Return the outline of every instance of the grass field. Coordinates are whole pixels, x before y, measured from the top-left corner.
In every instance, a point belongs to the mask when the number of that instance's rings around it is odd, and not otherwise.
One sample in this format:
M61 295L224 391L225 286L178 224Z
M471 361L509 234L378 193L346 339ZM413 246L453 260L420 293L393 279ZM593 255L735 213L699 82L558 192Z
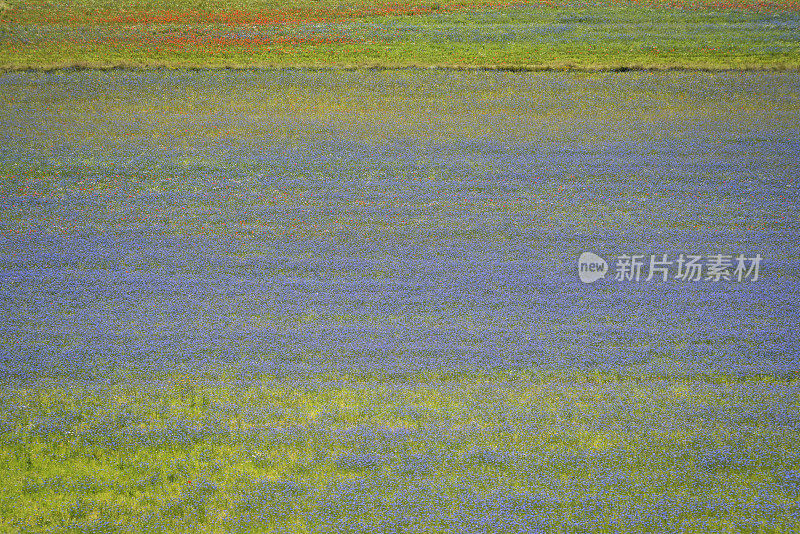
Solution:
M800 391L798 355L798 188L800 77L791 72L529 72L228 70L62 71L5 72L0 79L0 398L0 531L7 532L781 532L800 529ZM761 254L765 259L759 280L578 281L576 260L585 249L610 258L623 254Z
M798 69L800 53L800 10L795 0L729 2L709 1L633 2L621 1L573 2L418 1L400 4L391 2L288 2L222 1L210 2L106 1L89 0L77 2L15 2L0 20L0 68L113 67L265 67L437 67L545 69Z
M136 378L96 368L97 377L36 379L5 385L2 399L4 416L2 525L11 531L284 532L382 532L693 531L724 532L797 530L800 469L796 381L772 378L643 379L584 372L541 375L529 372L371 376L324 374L286 378L245 374L227 376L173 373Z

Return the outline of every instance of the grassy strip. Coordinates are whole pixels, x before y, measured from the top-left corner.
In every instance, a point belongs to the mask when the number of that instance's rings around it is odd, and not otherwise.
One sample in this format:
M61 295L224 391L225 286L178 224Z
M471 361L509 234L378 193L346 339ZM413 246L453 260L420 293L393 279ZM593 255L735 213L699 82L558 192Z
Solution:
M376 67L440 66L539 69L609 70L620 69L797 69L800 65L800 14L789 5L777 10L707 9L664 9L631 5L562 6L555 8L530 5L479 10L484 4L439 6L434 12L430 5L410 5L411 15L394 16L391 6L356 6L348 11L298 6L268 13L228 11L214 13L180 12L93 11L84 15L47 17L44 11L21 11L6 23L0 42L0 69L83 67Z
M64 57L65 48L30 50L2 65L6 70L74 68L221 68L406 68L410 67L463 68L485 68L499 70L573 70L596 71L649 70L797 70L800 66L800 54L784 52L767 55L732 50L728 54L713 56L672 51L665 54L639 53L629 50L620 50L611 55L566 47L562 50L553 49L514 47L489 48L475 45L459 46L450 44L430 43L403 44L399 43L380 47L361 48L357 50L312 47L279 54L269 52L257 53L235 48L213 55L206 55L201 52L153 52L105 47L75 49L68 59Z

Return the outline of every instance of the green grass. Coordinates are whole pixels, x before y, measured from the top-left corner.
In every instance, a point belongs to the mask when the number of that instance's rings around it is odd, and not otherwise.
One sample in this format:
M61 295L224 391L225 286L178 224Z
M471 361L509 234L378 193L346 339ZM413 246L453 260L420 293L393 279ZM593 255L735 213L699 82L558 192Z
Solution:
M289 379L261 376L159 374L155 378L118 373L113 378L89 383L62 377L40 380L36 385L6 383L0 390L4 418L0 452L0 529L63 530L146 528L164 532L217 532L285 527L290 532L316 532L338 519L400 529L389 504L407 498L412 531L442 532L458 523L449 513L457 508L465 521L480 516L478 497L524 499L533 494L548 498L528 503L562 528L588 520L604 532L626 527L624 516L641 518L645 530L668 526L650 512L659 500L670 503L672 515L698 501L717 503L690 514L693 529L737 532L744 518L787 532L799 526L787 511L796 507L794 488L782 479L782 473L800 468L797 458L787 452L800 450L800 439L768 418L770 408L797 399L797 382L787 378L714 375L670 380L592 372L538 374L517 372L398 375L314 375ZM360 509L348 501L337 511L328 499L336 499L347 481L360 483ZM575 493L602 498L595 508L581 508ZM442 490L431 503L414 491ZM775 508L758 505L766 490ZM534 521L523 508L508 515ZM107 369L95 370L104 377L114 374Z
M561 4L555 6L530 3L508 6L486 3L411 3L398 12L392 3L312 3L299 1L274 4L247 2L217 2L171 5L155 2L82 2L69 7L30 3L10 10L0 31L0 68L117 67L393 67L424 66L536 69L660 69L681 68L730 69L797 69L800 64L800 13L792 2L767 6L755 3L729 4L698 4L683 8L631 3Z

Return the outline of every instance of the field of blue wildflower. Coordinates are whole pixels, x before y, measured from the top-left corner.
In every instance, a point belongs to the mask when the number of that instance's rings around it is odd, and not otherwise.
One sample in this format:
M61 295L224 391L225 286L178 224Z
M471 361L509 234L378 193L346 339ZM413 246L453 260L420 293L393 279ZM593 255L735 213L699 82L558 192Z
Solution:
M0 80L0 532L530 532L627 531L790 532L800 530L800 363L798 359L800 75L789 72L629 72L625 73L398 71L6 71ZM612 261L621 255L761 255L758 279L602 279L586 285L578 277L577 257L586 250Z

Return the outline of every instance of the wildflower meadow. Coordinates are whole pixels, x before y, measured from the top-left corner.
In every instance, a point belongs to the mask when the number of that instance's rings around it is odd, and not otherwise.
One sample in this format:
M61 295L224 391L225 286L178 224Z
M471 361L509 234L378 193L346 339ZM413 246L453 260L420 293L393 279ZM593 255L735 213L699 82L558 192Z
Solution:
M590 4L413 1L406 4L313 2L69 1L0 2L0 417L0 532L326 533L793 532L800 530L799 181L800 137L797 6L790 2L598 2Z
M254 0L19 0L5 3L8 8L0 14L0 69L87 67L223 67L242 68L265 67L352 68L444 67L538 70L681 69L741 69L798 70L800 10L797 0L412 0L408 2L356 0L348 3L330 0L286 0L270 2Z

